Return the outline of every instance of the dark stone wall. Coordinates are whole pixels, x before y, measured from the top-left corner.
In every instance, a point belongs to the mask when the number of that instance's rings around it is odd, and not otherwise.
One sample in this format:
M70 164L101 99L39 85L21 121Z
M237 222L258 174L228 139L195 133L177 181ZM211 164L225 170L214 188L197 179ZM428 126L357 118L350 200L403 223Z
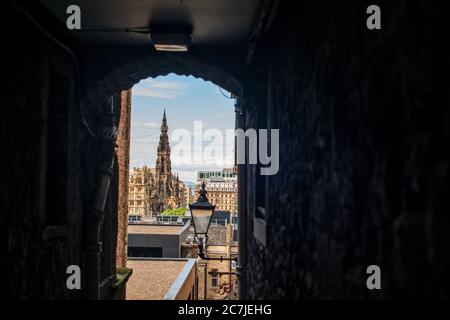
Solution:
M366 7L372 3L351 1L302 1L297 3L285 1L271 29L258 49L254 69L263 69L258 75L260 85L266 88L267 95L247 85L246 103L248 128L263 116L262 127L280 128L280 169L278 174L264 179L267 185L261 196L255 188L256 177L248 165L248 274L249 298L301 299L362 298L448 297L450 280L449 185L449 103L435 100L430 96L442 87L432 85L434 11L428 1L395 1L377 2L382 11L382 30L371 31L366 28ZM267 230L267 246L263 246L253 236L254 199L265 198ZM381 267L382 290L367 290L366 285L366 267L373 264Z
M80 187L82 183L80 171L80 144L83 131L76 106L75 89L76 85L75 66L71 56L47 37L22 13L6 4L2 10L6 10L7 24L14 32L7 32L2 48L1 69L7 79L3 88L1 127L2 187L1 191L0 230L0 254L3 279L2 296L13 298L55 299L80 297L80 292L66 290L66 268L71 264L81 265L81 227L82 201Z
M83 243L85 236L84 220L96 189L99 173L98 158L100 154L97 141L90 136L81 115L91 119L98 119L98 110L84 108L79 104L82 93L82 80L76 46L61 25L37 4L19 1L19 8L15 7L9 1L3 8L7 24L12 31L6 33L1 50L0 66L7 80L4 85L2 99L2 115L0 119L1 154L0 233L0 272L4 277L1 296L10 299L81 299L85 293L85 264ZM100 262L101 280L108 278L114 281L117 231L117 180L113 179L107 203L101 242L105 242ZM66 286L66 270L69 265L77 265L81 268L82 290L68 290ZM98 123L90 121L91 130L95 130ZM102 288L102 295L107 297L109 288ZM106 104L96 106L101 110ZM118 114L120 107L113 110Z
M193 48L186 53L160 52L154 50L149 43L149 47L84 47L80 50L83 62L83 71L85 88L82 102L91 109L97 108L105 98L123 90L127 90L143 79L167 75L173 73L182 76L193 76L207 81L211 81L232 93L239 95L243 92L241 85L246 69L242 67L241 59L246 49L241 47L206 48L202 47Z

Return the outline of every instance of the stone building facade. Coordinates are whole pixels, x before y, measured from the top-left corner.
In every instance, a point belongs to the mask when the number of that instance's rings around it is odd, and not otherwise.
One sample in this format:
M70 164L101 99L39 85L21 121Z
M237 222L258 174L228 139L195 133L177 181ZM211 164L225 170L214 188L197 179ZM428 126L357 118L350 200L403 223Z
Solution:
M199 280L199 295L200 299L209 300L223 300L228 299L233 300L237 299L237 284L236 265L235 261L229 260L207 260L199 259ZM226 258L236 258L238 255L238 245L237 241L233 241L232 235L233 231L233 225L229 223L224 226L220 225L211 226L208 232L208 237L207 256L216 259L221 257Z
M167 121L165 112L164 110L159 144L157 150L157 156L155 169L144 166L141 168L133 168L133 172L130 178L129 187L129 196L128 201L129 217L133 218L146 216L148 217L155 216L167 209L171 209L187 206L189 199L186 199L187 192L186 191L187 187L179 179L178 175L172 174L170 156L170 150Z
M197 196L203 182L205 182L209 201L216 205L216 210L230 211L233 215L237 213L238 200L237 202L238 186L236 168L228 168L221 171L199 171L197 175L197 180L195 186L195 193Z

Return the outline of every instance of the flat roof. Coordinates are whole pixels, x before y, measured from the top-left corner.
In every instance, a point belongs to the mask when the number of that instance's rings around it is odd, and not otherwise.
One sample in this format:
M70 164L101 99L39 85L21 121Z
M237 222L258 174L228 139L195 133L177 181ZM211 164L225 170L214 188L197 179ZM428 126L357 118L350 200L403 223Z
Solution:
M126 300L163 300L189 260L185 259L173 260L164 260L142 259L136 260L128 258L127 267L132 269L133 273L126 285Z
M183 231L186 226L187 225L167 225L161 224L157 225L151 224L153 225L147 224L129 224L128 227L128 234L156 234L161 235L159 234L165 235L163 234L174 235L179 235Z

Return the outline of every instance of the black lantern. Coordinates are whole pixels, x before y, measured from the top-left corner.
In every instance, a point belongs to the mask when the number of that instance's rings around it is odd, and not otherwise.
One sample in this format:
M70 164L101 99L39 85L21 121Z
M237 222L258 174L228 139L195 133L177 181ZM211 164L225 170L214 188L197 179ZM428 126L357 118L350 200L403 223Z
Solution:
M199 196L197 201L189 205L190 210L194 227L195 236L206 237L210 224L211 219L215 209L215 205L211 204L208 200L206 194L208 193L205 189L205 184L203 181Z
M208 238L207 233L210 225L211 219L215 209L215 205L211 204L208 200L206 195L208 193L205 189L205 183L203 182L201 187L200 194L196 202L189 205L190 210L193 223L194 226L195 238L198 244L199 252L199 257L205 260L220 260L218 261L230 260L237 261L237 258L232 258L222 257L218 258L208 257L206 254L206 250L207 242Z

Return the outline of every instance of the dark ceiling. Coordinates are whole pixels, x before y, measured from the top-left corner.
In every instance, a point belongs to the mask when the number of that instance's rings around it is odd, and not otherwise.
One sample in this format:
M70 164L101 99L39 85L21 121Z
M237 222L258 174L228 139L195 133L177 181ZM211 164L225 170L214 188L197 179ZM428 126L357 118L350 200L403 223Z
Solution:
M238 45L247 41L253 24L256 19L261 0L38 0L55 16L65 24L68 15L66 11L67 7L74 4L79 6L81 10L81 29L102 29L136 27L147 27L156 25L169 28L182 25L192 26L194 41L193 45L210 46L223 46ZM113 32L93 32L74 32L77 39L85 44L104 45L130 45L134 46L145 45L149 43L148 37L144 34Z

